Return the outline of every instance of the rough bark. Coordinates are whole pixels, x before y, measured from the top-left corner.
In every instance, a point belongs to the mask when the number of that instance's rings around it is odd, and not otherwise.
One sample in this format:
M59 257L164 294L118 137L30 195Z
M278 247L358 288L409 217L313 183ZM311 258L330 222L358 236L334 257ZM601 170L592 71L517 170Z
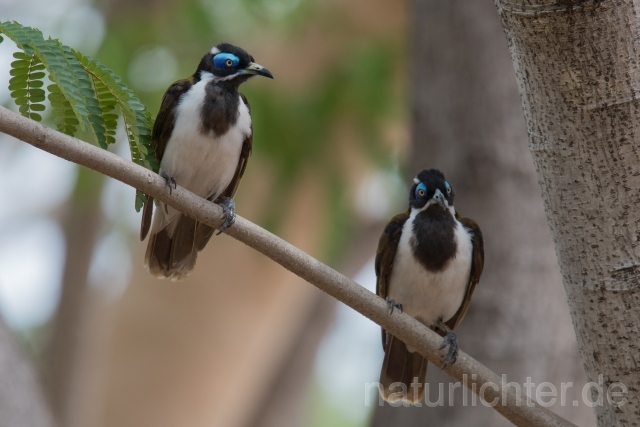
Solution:
M54 427L54 421L39 383L35 370L4 323L0 319L0 427Z
M578 351L551 237L546 222L535 171L527 145L526 126L521 113L518 90L500 21L491 2L460 0L414 0L411 38L412 84L412 159L409 171L413 174L425 167L439 167L455 188L457 210L479 222L485 237L485 269L467 316L458 329L460 343L499 373L521 384L530 376L535 383L552 382L559 389L562 382L575 384L568 395L570 404L562 407L558 404L554 409L580 426L594 425L592 409L582 404L576 408L571 404L574 399L579 400L585 377L580 365ZM507 421L480 405L473 407L465 406L457 393L453 406L412 408L379 407L372 425L434 426L453 425L510 425ZM437 393L437 383L449 381L438 369L430 368L431 392Z
M605 390L612 383L621 382L628 388L627 403L620 407L610 404L605 394L603 405L595 407L598 426L628 426L640 424L640 387L638 343L640 339L639 285L640 259L638 219L640 215L638 192L640 185L640 134L639 65L640 31L637 13L640 3L636 1L497 1L497 6L507 38L519 87L528 130L529 142L542 192L548 220L553 236L583 362L589 380L596 382L602 374Z

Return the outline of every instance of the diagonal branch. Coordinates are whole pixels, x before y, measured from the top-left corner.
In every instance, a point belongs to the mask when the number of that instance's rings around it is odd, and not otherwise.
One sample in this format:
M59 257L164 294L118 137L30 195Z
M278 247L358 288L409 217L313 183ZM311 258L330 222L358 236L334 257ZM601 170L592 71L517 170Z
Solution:
M395 311L391 316L386 302L361 286L285 241L243 218L238 216L234 226L224 232L267 256L289 270L370 319L415 349L430 361L438 366L442 366L442 354L438 349L443 339L434 332L408 315ZM15 137L52 154L95 170L130 185L196 219L213 227L219 227L222 222L222 208L179 187L170 194L163 178L151 171L107 151L61 133L0 107L0 131ZM456 362L444 371L478 394L488 402L495 402L494 408L515 425L525 427L554 426L575 426L542 406L532 399L518 396L512 387L504 390L501 377L465 353L461 351Z

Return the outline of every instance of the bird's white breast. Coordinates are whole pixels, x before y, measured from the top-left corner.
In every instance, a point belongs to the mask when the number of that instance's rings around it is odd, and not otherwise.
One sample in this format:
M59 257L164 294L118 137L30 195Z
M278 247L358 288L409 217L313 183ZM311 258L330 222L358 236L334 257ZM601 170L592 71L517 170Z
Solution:
M413 222L419 211L413 209L410 218L405 222L398 246L388 287L388 297L403 305L404 311L428 326L432 326L440 318L446 322L456 313L462 303L469 280L472 258L472 244L471 237L463 225L456 220L456 227L454 233L457 244L456 256L447 264L443 271L437 272L429 272L414 256L410 241L413 234Z
M165 172L174 177L178 185L183 187L202 197L216 196L226 189L233 177L236 170L244 141L251 131L251 119L248 108L240 98L239 103L239 115L235 124L223 135L216 136L213 132L205 134L201 132L201 110L205 97L205 86L213 77L205 75L199 82L192 86L188 92L184 94L177 108L175 126L168 142L161 162L160 171Z
M216 135L212 132L206 134L201 132L201 111L206 95L205 87L213 78L212 74L203 73L201 80L190 88L181 98L177 107L174 129L168 141L160 165L160 173L165 172L170 176L174 177L178 185L204 198L215 198L225 190L232 180L238 165L244 140L251 132L251 117L248 109L240 96L237 122L223 135ZM174 231L179 213L174 208L163 206L155 211L152 232L166 227L171 236Z

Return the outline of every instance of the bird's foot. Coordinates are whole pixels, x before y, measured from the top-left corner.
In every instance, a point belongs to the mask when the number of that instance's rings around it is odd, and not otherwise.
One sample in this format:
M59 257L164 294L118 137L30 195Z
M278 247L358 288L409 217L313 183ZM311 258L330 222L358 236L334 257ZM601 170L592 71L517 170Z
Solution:
M216 235L220 235L224 231L235 223L236 216L235 207L235 203L233 199L229 197L220 197L218 205L222 207L223 211L224 221L219 231Z
M160 175L163 179L164 178L166 183L169 188L170 192L170 196L172 193L172 189L176 189L177 187L175 177L168 175L166 171L165 171L160 174Z
M387 303L390 309L390 315L393 314L394 308L398 308L400 311L401 314L403 311L403 305L400 303L396 303L395 300L391 299L388 298L390 297L386 297L385 300Z
M443 349L448 346L449 349L443 363L442 369L444 369L455 362L457 359L459 349L457 341L457 337L456 333L452 331L448 331L444 338L443 342L439 349Z

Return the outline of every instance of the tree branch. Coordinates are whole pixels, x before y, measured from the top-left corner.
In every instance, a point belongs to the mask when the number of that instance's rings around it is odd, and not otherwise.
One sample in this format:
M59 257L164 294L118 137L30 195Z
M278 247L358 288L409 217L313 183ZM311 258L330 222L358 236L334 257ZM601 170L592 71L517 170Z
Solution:
M370 319L412 347L437 366L442 366L442 353L438 350L443 339L427 327L408 315L395 311L391 316L386 302L361 286L285 241L238 215L234 226L224 232L267 256L289 270ZM170 193L163 178L146 169L107 151L61 133L0 107L0 131L24 141L36 147L67 160L83 165L134 187L192 217L213 227L219 227L222 222L222 208L180 187ZM492 382L495 386L484 386L484 397L487 402L496 402L494 408L517 426L528 427L551 426L575 426L527 397L518 398L513 388L504 391L499 376L460 350L457 362L444 370L450 375L478 394L483 384Z

